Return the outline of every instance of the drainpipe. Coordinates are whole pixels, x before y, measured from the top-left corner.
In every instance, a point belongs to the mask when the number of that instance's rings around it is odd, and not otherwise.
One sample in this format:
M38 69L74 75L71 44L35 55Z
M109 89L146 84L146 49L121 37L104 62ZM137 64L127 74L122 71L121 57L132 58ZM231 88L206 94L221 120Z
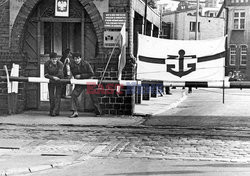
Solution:
M226 0L224 0L224 1L220 10L220 12L219 12L217 17L219 17L223 10L223 8L227 11L225 12L226 14L226 22L225 26L226 24L225 35L228 35L228 30L229 16L229 8L228 8Z
M129 53L130 61L134 68L135 68L136 64L136 58L133 53L133 44L134 40L133 42L134 32L134 24L133 17L134 19L133 10L133 1L135 0L129 0L129 12L128 17L129 21L128 26L128 43Z
M147 8L148 0L145 0L145 4L144 17L144 35L146 35L147 25Z
M225 46L225 53L226 51L225 60L225 64L226 62L225 66L226 66L225 72L228 72L228 68L227 70L229 64L228 63L229 59L229 55L228 51L229 53L228 47L229 39L228 32L228 28L229 20L228 22L229 16L229 10L227 6L224 7L226 11L225 14L226 12L225 27L226 25L225 31L225 35L227 35ZM226 76L226 73L225 74Z

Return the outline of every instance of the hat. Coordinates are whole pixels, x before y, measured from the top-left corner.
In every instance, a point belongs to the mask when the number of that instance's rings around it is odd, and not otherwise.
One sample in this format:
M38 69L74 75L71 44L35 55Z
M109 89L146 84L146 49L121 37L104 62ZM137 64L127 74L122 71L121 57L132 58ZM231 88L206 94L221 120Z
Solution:
M72 56L73 58L77 57L81 57L81 54L77 52L73 53Z
M57 53L51 52L53 53L50 53L49 57L52 58L56 58L57 57Z

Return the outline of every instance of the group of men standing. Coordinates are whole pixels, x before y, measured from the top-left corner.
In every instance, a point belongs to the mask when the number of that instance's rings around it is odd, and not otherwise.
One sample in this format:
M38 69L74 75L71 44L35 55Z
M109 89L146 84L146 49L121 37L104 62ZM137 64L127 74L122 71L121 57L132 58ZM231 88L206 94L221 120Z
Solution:
M93 70L90 64L83 58L82 58L80 53L70 53L70 50L66 49L63 55L60 62L59 58L57 57L57 53L50 53L50 60L47 61L44 66L44 77L50 79L50 82L48 83L49 95L50 107L49 116L60 116L60 106L61 98L65 91L65 84L61 83L60 79L67 78L71 75L75 79L89 79L93 78L94 74ZM71 105L72 115L68 116L71 118L75 118L78 117L77 105L78 103L78 98L81 94L85 88L83 85L75 85L74 89L71 94ZM102 113L97 97L93 94L89 94L94 106L95 114L99 117Z

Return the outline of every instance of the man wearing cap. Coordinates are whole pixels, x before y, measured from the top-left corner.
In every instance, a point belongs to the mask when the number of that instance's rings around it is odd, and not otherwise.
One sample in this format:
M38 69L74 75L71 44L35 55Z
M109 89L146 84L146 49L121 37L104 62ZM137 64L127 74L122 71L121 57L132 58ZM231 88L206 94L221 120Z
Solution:
M49 115L52 116L59 116L61 98L62 84L60 83L60 79L63 78L63 63L59 61L57 57L57 53L52 52L50 55L50 60L47 61L44 65L44 77L50 79L50 81L48 84L49 95L50 107L50 111Z
M82 58L80 53L73 53L72 56L73 60L74 61L70 62L70 66L71 72L72 74L75 79L91 79L94 75L93 69L92 68L89 63ZM78 117L77 107L78 101L78 99L77 99L84 89L84 85L75 85L75 87L71 95L72 101L72 109L73 113L70 117L70 118L74 118ZM92 94L89 94L94 106L95 112L97 116L101 115L101 109L98 101L96 95Z

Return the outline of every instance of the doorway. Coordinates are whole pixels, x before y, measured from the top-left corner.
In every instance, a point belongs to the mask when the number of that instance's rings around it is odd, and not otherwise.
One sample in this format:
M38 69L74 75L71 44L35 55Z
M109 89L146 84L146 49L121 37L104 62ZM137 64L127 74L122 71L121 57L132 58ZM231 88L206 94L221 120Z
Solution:
M59 22L41 22L40 47L40 76L43 77L44 75L44 64L48 59L49 61L49 54L52 52L56 52L59 60L62 57L63 51L67 50L65 49L70 49L71 52L80 52L81 54L81 45L82 47L81 40L81 23ZM40 101L49 101L48 90L48 88L47 83L42 83L40 86Z
M70 0L69 11L69 17L55 17L55 1L49 0L41 0L33 10L25 22L23 39L21 42L22 52L25 53L27 65L25 68L25 76L30 77L44 77L44 64L49 58L49 52L56 52L59 58L61 57L64 50L68 48L73 52L80 52L82 56L86 58L87 61L91 63L96 56L98 51L98 39L96 30L100 32L100 29L94 26L94 22L91 20L90 16L79 1L80 0ZM47 84L28 83L25 85L26 101L26 109L40 109L44 102L48 104L48 93Z

